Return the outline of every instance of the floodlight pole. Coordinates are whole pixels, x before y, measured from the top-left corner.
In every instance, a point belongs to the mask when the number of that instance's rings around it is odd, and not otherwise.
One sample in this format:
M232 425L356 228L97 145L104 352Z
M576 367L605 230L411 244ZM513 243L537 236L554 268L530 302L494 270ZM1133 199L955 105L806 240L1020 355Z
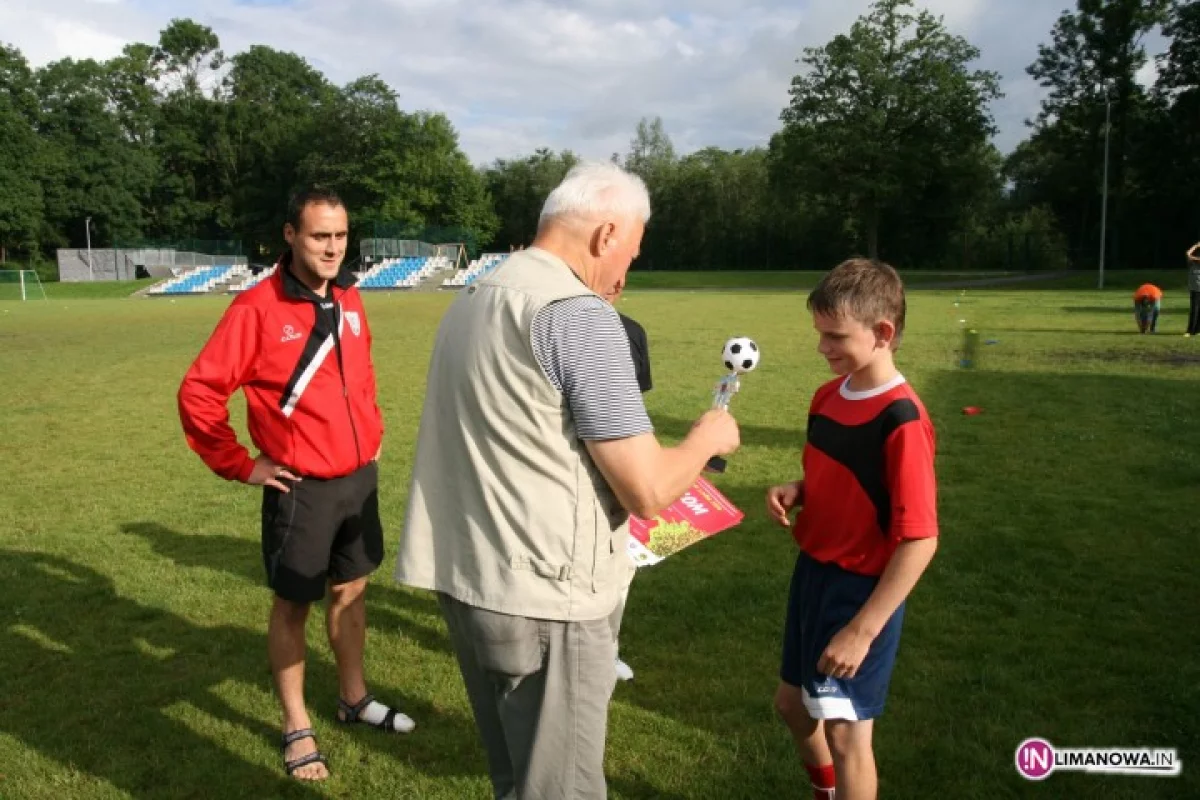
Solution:
M91 217L87 216L85 223L85 231L87 243L88 262L89 270L89 280L94 282L94 272L91 249L90 238L90 225Z
M1105 102L1106 106L1104 160L1103 176L1102 203L1098 282L1098 289L1104 288L1108 194L1109 154L1109 147L1111 127L1110 121L1111 115L1111 99L1108 87L1105 85Z

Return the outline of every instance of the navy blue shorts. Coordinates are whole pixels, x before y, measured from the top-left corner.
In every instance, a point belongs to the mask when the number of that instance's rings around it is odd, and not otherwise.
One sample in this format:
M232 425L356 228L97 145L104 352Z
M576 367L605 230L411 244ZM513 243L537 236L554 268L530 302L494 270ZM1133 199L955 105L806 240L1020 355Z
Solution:
M834 635L846 626L864 605L878 583L878 578L852 573L834 564L818 562L802 552L797 559L790 587L780 674L782 682L802 689L805 706L813 719L835 719L858 720L874 719L882 714L899 642L904 609L903 603L888 621L872 644L864 661L852 679L831 678L817 672L817 664Z

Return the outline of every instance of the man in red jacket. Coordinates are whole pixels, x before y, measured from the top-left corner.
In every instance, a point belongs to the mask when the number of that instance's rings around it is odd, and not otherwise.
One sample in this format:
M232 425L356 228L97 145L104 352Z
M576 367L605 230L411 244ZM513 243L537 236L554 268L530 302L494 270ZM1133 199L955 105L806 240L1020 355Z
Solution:
M324 599L327 583L332 596L327 613L327 632L336 658L340 687L338 719L348 723L361 722L399 733L413 730L414 721L374 699L367 693L363 668L366 623L364 593L368 577L383 560L383 536L378 510L377 464L383 433L365 313L352 272L342 267L348 236L348 215L340 199L333 193L311 189L292 198L283 234L291 249L280 258L273 275L234 300L185 377L177 398L188 445L221 477L263 487L262 548L268 584L275 594L268 627L269 660L283 710L283 756L287 773L303 780L325 780L328 764L318 749L304 701L305 625L311 603ZM229 424L227 402L240 387L246 396L250 437L261 454L252 458Z

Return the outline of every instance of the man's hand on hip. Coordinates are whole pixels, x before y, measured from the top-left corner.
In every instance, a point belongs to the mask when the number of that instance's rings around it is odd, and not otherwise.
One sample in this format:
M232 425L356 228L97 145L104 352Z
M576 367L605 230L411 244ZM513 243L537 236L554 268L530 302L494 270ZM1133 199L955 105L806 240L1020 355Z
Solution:
M282 466L277 464L265 455L260 455L254 459L254 468L245 483L252 485L269 486L287 494L291 488L280 480L281 478L295 482L301 479Z

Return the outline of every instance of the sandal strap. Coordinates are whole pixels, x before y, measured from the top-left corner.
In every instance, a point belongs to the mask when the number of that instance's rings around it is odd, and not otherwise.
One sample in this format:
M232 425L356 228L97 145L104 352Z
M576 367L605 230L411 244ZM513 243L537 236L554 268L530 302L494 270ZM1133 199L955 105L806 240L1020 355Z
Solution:
M297 730L284 734L282 738L282 744L284 748L292 744L297 741L308 738L316 739L315 731L311 728L306 728Z
M293 774L295 770L314 763L321 763L327 766L329 765L323 755L318 750L314 752L297 758L290 761L285 761L285 768L289 776Z
M395 732L394 721L398 713L395 709L389 707L384 719L379 725L380 728L389 732Z
M356 705L352 705L340 698L338 700L339 709L344 713L346 722L357 722L359 716L375 699L373 695L368 692Z

